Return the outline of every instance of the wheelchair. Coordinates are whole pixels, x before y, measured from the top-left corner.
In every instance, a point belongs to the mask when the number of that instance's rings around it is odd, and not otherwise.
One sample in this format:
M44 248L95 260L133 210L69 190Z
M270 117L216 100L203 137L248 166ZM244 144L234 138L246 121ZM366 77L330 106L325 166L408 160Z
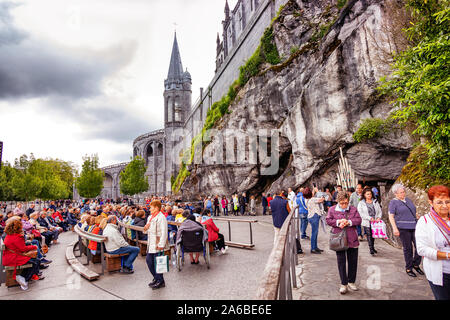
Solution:
M181 241L176 247L176 267L180 272L185 261L184 256L185 253L202 253L208 270L210 267L210 255L209 244L207 241L203 246L203 233L207 231L205 229L203 226L202 230L190 231L182 231L181 237Z

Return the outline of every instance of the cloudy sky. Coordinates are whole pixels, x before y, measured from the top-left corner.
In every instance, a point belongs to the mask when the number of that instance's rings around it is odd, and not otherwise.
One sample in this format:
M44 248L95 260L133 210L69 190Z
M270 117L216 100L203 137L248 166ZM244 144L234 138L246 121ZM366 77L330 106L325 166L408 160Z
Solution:
M217 32L222 32L221 22L224 18L224 0L26 0L16 1L0 1L0 141L4 141L3 160L12 162L21 155L32 153L37 157L50 157L72 162L81 167L82 155L98 153L101 167L131 160L133 140L140 135L163 127L163 84L168 72L175 27L183 65L191 73L193 81L193 102L199 97L199 87L206 87L214 75ZM229 4L232 9L238 0L230 0Z

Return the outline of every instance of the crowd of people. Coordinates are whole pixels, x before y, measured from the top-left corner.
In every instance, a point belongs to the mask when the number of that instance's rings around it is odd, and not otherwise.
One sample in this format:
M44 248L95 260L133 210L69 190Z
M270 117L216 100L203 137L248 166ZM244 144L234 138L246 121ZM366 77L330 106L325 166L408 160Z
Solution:
M41 270L48 267L51 261L46 259L45 254L53 244L58 243L58 236L78 225L85 231L109 237L105 244L107 252L114 254L127 254L120 272L127 274L133 273L133 263L140 249L127 243L126 238L148 241L148 247L146 261L153 278L149 286L156 290L165 286L163 275L156 273L154 262L156 256L170 245L180 243L180 230L195 230L206 229L204 241L213 242L215 250L225 254L227 250L223 236L211 217L222 215L256 215L255 196L233 194L229 199L225 196L208 196L196 202L182 202L169 197L153 196L145 199L143 205L134 204L130 199L112 201L99 199L80 202L61 201L47 203L46 208L36 211L33 203L25 212L21 204L4 214L0 213L0 229L6 248L3 261L4 265L18 266L29 263L33 266L15 278L25 291L29 281L43 279ZM318 247L318 241L320 226L325 232L325 225L331 226L332 233L338 234L345 229L347 248L336 252L337 264L341 282L339 292L344 295L348 290L357 291L356 280L359 246L361 241L367 241L370 255L377 255L372 229L373 223L383 221L380 194L377 188L358 184L355 189L344 190L338 185L335 190L303 187L294 192L290 187L287 192L281 189L276 195L261 194L262 215L272 214L274 229L274 246L280 230L290 211L297 209L300 223L300 237L297 242L297 253L302 254L300 238L311 242L311 254L321 254L324 250ZM399 237L402 243L406 274L411 277L425 275L436 299L450 299L450 264L449 260L450 244L450 225L449 220L450 194L449 187L435 186L429 189L428 195L431 208L429 213L420 216L413 202L406 196L405 187L396 183L391 189L395 197L388 205L388 216L394 235ZM119 227L119 223L144 227L144 233ZM99 244L92 241L85 244L93 255L98 254ZM199 254L189 253L191 264L199 264ZM35 256L23 256L28 252L35 252ZM182 223L178 227L167 222ZM420 266L423 260L424 271ZM311 230L307 236L308 225Z
M270 203L274 228L274 246L280 229L290 212L298 209L298 217L300 221L300 238L311 240L311 254L320 254L324 251L318 247L318 236L320 223L330 225L332 234L345 234L346 244L341 250L336 250L337 264L341 282L339 292L344 295L348 290L357 291L356 280L358 260L358 249L361 241L367 240L369 251L372 256L377 254L372 229L373 224L382 222L382 211L378 189L358 183L355 189L345 190L339 185L332 194L328 189L322 191L317 188L302 187L295 193L290 187L287 192L281 189ZM441 185L429 188L428 193L430 212L419 215L412 200L406 197L406 188L400 184L394 184L391 190L396 197L389 202L388 209L388 216L394 235L399 237L402 243L406 275L417 278L417 274L426 276L435 298L439 300L450 300L450 224L449 220L450 212L450 188ZM297 240L297 253L302 255L301 243ZM305 233L309 224L311 228L310 237ZM420 266L423 257L423 271Z
M35 210L35 204L32 204L25 212L22 204L19 202L15 208L0 215L0 232L5 248L2 262L4 266L16 266L13 276L20 285L23 290L27 290L29 282L41 280L45 279L41 270L48 268L52 261L45 258L51 246L58 243L58 238L61 233L69 231L77 222L76 216L72 209L65 207L57 209L55 202L49 202L48 207L38 211ZM17 274L16 268L31 263L31 267L23 270L22 274ZM3 210L7 207L3 205Z
M213 249L225 254L228 248L225 244L224 237L211 218L214 213L202 202L194 203L182 203L166 197L158 197L154 196L145 199L145 205L136 205L131 201L127 200L114 202L100 199L89 200L80 202L50 202L41 210L36 211L34 202L25 212L22 204L18 203L14 209L7 212L6 216L0 215L1 220L0 229L6 249L3 256L3 266L19 266L31 264L32 268L27 268L20 274L13 274L23 290L27 290L30 281L45 279L40 270L47 268L52 261L45 259L45 254L51 246L58 243L58 238L61 233L73 230L76 224L83 230L91 233L106 236L105 247L107 253L114 254L126 254L120 273L127 274L134 273L133 264L140 251L138 247L130 245L125 239L147 240L147 254L146 261L153 278L149 285L152 289L158 289L165 286L163 275L156 273L156 269L154 264L155 256L168 249L170 244L178 244L181 240L181 230L204 230L204 243L208 242L213 244ZM84 240L84 245L94 256L99 253L101 244L94 241ZM119 221L124 224L144 227L143 232L119 227ZM199 253L189 253L191 264L199 264ZM180 223L179 227L168 223L172 221Z

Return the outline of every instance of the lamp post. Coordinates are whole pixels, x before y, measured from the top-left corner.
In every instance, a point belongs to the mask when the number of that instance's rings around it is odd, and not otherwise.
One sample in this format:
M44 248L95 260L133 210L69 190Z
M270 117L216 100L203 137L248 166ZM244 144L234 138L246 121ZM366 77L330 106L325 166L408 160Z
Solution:
M4 142L0 141L0 171L2 167L2 157L3 147L3 143Z

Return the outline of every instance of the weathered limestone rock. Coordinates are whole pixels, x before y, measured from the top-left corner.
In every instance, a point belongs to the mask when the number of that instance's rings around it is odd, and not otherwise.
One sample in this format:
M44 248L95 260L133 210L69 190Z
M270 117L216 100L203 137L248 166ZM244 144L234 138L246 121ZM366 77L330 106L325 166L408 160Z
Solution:
M299 54L285 67L269 68L248 82L230 108L232 113L225 116L217 129L227 137L229 131L233 133L264 129L277 131L281 137L278 149L280 168L276 174L267 176L260 173L271 164L267 162L253 164L248 161L234 164L200 164L192 166L191 174L182 187L184 196L195 193L208 194L228 194L245 191L255 194L264 191L274 192L278 187L296 187L309 182L314 182L322 184L335 183L339 148L341 146L360 180L395 181L399 175L411 148L412 141L401 133L391 132L389 136L369 143L356 144L352 137L363 119L371 117L387 117L391 107L377 96L376 89L379 79L390 69L378 59L379 49L374 43L374 38L385 39L386 35L380 33L385 14L382 0L348 1L347 6L341 10L337 8L336 1L299 0L288 2L273 26L273 32L280 55L286 59L293 53ZM329 25L329 32L312 47L310 40L317 25L324 26ZM211 154L222 148L225 155L225 148L218 138L213 137L212 142L205 149L204 154ZM249 160L248 142L238 144L236 153L245 155L244 159Z

